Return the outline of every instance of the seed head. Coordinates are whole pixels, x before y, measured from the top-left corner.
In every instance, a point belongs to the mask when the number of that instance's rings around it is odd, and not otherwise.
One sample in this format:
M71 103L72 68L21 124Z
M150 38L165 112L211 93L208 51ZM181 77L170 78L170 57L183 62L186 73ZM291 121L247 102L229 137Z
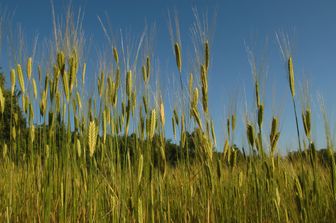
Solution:
M210 55L209 44L207 40L205 43L205 67L207 71L209 67L209 62L210 58L209 60Z
M25 93L25 86L24 79L21 66L19 63L17 66L17 70L19 82L22 93Z
M292 97L296 96L295 95L295 87L294 72L292 57L290 56L288 60L288 64L289 78L289 83Z
M33 88L34 98L37 99L37 87L35 79L33 77L32 82Z
M118 66L119 63L119 58L117 48L114 47L113 49L113 53L115 61Z
M89 125L88 138L89 151L90 157L92 157L95 151L97 136L98 131L96 130L98 130L94 121L90 121Z
M253 126L249 123L248 122L246 129L247 133L248 141L251 147L255 146L254 145L254 138L255 140L254 130Z
M130 97L132 88L132 71L128 71L127 73L126 80L126 93L128 97Z
M151 65L150 58L151 57L147 56L146 61L146 69L147 73L146 71L147 75L147 78L145 79L149 80L151 71Z
M258 111L258 125L261 130L263 119L264 110L264 106L263 104L259 104Z
M175 50L175 54L177 67L179 72L181 73L182 66L182 62L181 53L180 47L177 41L174 46Z
M31 79L32 69L32 59L33 58L29 57L27 63L27 75L29 81Z
M12 68L10 72L11 82L11 94L14 95L15 86L16 80L15 70L13 69Z
M0 86L0 111L2 115L4 113L5 105L5 98L2 91L2 89Z
M165 124L165 114L164 105L161 101L160 106L160 114L161 122L164 127Z
M65 57L63 52L61 50L59 53L58 51L57 57L57 61L58 67L62 74L65 70Z

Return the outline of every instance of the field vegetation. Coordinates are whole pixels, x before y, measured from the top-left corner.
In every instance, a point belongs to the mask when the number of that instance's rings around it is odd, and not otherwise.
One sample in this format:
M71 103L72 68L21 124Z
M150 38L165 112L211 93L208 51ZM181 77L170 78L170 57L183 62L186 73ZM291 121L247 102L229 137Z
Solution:
M317 150L311 134L312 113L309 99L304 104L301 115L296 108L295 63L289 37L280 33L276 35L286 67L283 71L288 78L288 86L283 86L283 90L290 91L296 123L299 151L280 156L278 146L281 135L280 127L281 119L276 113L269 121L264 118L266 109L261 91L263 82L254 55L250 55L253 79L255 108L239 118L235 109L226 118L226 132L223 149L217 147L214 125L208 105L208 78L212 64L211 43L206 24L197 17L192 32L195 53L192 72L185 67L186 54L181 41L178 20L172 15L170 31L172 40L171 53L176 59L176 78L180 86L175 104L169 105L164 97L157 82L153 81L156 71L153 53L150 49L151 35L145 31L134 48L122 39L120 43L113 40L101 18L99 20L108 40L110 48L105 58L86 57L86 41L81 22L82 15L76 16L69 9L65 21L54 18L53 37L45 48L46 61L35 60L33 53L22 59L17 59L14 66L2 71L0 89L0 222L322 222L329 222L336 218L336 168L333 143L327 115L321 99L321 112L324 116L326 149ZM238 148L235 138L238 118L246 120L243 127L248 147ZM94 60L99 65L94 86L87 83L89 73L88 60ZM166 125L171 125L173 133L167 133ZM168 105L173 112L166 112ZM298 132L302 125L305 132ZM3 28L0 34L6 34ZM17 55L22 52L18 48Z

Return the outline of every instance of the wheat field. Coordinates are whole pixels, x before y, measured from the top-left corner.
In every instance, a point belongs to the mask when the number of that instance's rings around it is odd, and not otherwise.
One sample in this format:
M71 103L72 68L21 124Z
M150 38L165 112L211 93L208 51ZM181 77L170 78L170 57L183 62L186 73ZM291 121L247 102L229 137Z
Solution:
M282 86L291 95L299 148L299 152L283 155L279 155L279 143L281 139L280 118L276 113L268 121L263 114L270 108L265 105L260 90L262 83L258 75L253 72L255 109L244 117L239 117L237 112L227 113L223 148L218 148L217 138L222 137L215 134L215 124L210 114L209 99L209 78L212 58L211 41L206 34L196 29L197 41L194 62L197 72L190 72L186 67L186 50L181 43L177 18L171 22L171 54L174 58L178 88L176 104L170 105L153 79L157 75L153 60L154 55L144 47L146 35L137 44L134 58L128 54L126 41L123 45L111 41L108 58L85 58L85 35L74 14L69 11L63 25L54 17L53 38L46 49L46 61L35 60L33 54L28 55L7 70L3 70L0 88L0 207L0 222L319 222L332 222L336 217L336 171L334 149L326 110L320 109L324 119L327 148L321 151L316 148L311 132L313 118L309 102L299 115L296 108L295 61L287 35L276 34L286 68L283 72L288 79L288 86ZM247 145L246 149L236 147L237 119L244 119L243 132ZM90 59L100 66L95 76L87 65ZM110 37L103 21L99 18L102 30ZM299 132L302 126L305 132Z

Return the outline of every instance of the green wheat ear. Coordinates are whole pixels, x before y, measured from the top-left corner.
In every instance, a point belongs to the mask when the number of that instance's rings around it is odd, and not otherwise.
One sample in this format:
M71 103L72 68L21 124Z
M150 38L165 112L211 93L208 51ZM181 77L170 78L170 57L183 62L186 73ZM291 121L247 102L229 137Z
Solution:
M279 133L278 128L279 122L277 117L273 116L271 125L270 140L271 151L273 154L275 150L280 136L280 131Z
M311 111L308 107L305 112L302 113L302 119L304 127L304 129L305 133L309 140L310 140L311 134Z
M151 112L150 121L150 132L149 130L150 135L150 139L153 139L155 133L156 121L156 111L154 108Z
M131 96L132 84L132 71L128 71L127 73L126 80L126 94L129 98Z
M0 110L2 114L4 113L5 105L5 98L2 91L2 89L0 86Z
M292 57L290 56L288 60L288 65L289 79L289 83L292 97L296 96L295 95L295 86L294 75L294 71Z
M27 75L29 81L31 79L32 71L32 59L33 58L29 57L27 63Z
M79 139L77 139L76 142L76 148L78 157L81 157L81 143Z
M119 62L119 57L118 53L117 48L114 47L113 49L113 53L116 65L117 64L118 66Z
M179 72L181 73L182 68L182 64L181 51L180 47L177 41L174 46L175 52L176 61L177 67Z
M145 84L147 84L147 69L145 65L143 65L142 68L143 79Z
M140 185L142 177L143 167L143 156L141 153L140 156L138 166L138 185Z
M165 124L165 111L163 102L161 102L160 105L160 116L161 122L164 127Z
M61 51L57 53L57 63L58 67L62 74L65 70L65 57L63 51Z
M255 138L254 129L253 127L249 122L246 127L246 131L248 139L248 141L251 147L255 146L254 145L254 140Z
M98 130L94 121L90 121L89 125L88 136L88 140L89 152L91 158L94 154L96 145Z
M209 67L210 53L209 44L207 40L204 45L205 45L205 67L207 71Z
M260 129L261 129L263 121L264 109L264 105L262 104L261 103L258 107L258 125Z
M18 75L19 83L22 93L25 93L25 85L22 69L20 63L19 65L18 63L17 67L17 71Z
M16 81L15 69L11 69L10 73L11 83L11 94L14 95L14 93Z
M231 119L232 131L234 131L236 126L236 114L232 114Z
M37 87L35 79L33 77L32 81L33 89L34 98L37 99Z

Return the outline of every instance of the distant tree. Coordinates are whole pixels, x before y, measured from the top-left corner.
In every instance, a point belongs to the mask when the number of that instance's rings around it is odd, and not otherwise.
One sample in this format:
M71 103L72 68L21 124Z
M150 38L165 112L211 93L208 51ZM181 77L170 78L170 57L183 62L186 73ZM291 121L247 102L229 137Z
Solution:
M4 113L0 115L0 142L2 142L9 143L11 139L10 129L11 121L12 119L12 126L16 125L15 126L15 128L18 129L24 130L26 127L26 121L24 117L21 109L18 103L20 92L16 90L15 91L12 97L11 90L5 88L5 78L3 72L0 72L0 86L2 90L5 100L5 106Z

